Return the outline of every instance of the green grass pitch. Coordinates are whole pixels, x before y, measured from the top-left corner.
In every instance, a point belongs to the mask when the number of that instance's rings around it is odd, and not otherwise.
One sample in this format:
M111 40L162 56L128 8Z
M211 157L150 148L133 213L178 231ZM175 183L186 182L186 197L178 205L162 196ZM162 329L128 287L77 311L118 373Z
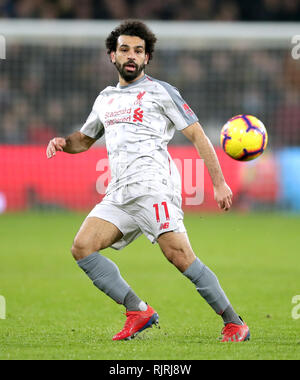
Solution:
M9 214L0 216L0 294L6 299L6 319L0 319L0 359L75 359L148 360L255 359L300 359L300 319L292 318L292 298L300 293L300 217L277 214L236 214L232 212L208 215L185 215L185 221L191 243L196 253L217 275L233 306L249 325L252 339L246 343L221 344L218 340L222 326L221 320L200 297L192 284L183 276L164 258L157 245L152 245L145 237L141 237L121 252L108 249L102 252L117 263L123 276L138 294L158 311L160 318L160 328L149 329L130 342L112 342L111 337L122 328L125 320L124 309L99 292L77 266L70 253L71 242L86 215L69 213L42 213Z

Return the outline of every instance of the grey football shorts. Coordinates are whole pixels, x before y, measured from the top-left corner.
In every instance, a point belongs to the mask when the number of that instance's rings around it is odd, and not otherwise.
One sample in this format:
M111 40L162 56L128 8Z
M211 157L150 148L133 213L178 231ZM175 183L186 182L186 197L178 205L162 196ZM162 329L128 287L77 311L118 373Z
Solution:
M118 249L122 249L143 234L154 244L162 233L170 231L179 232L186 232L183 220L183 212L181 206L181 194L178 192L169 192L166 187L158 191L156 186L150 189L144 187L142 183L135 183L126 186L105 196L101 202L94 207L87 217L97 217L112 223L122 232L123 236L120 240L113 244L111 248Z

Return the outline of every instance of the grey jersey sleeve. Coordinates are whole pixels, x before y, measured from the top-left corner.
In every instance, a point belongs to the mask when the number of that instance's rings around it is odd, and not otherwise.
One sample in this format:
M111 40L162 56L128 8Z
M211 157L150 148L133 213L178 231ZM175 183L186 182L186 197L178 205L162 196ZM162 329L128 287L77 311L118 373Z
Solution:
M165 82L158 81L161 86L163 87L161 99L162 105L164 109L166 116L172 121L174 125L177 130L181 130L194 123L198 122L198 118L189 106L182 97L178 90L176 88Z
M96 108L99 103L101 99L101 95L99 95L96 100L90 113L86 121L80 130L85 135L95 139L98 139L103 136L105 130L103 125L99 118L98 112L97 112Z

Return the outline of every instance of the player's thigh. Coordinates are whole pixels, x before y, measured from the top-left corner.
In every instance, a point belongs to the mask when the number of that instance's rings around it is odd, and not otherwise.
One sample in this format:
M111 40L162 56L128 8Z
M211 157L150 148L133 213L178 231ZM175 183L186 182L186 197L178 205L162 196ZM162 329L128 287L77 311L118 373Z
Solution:
M186 232L172 232L167 232L160 235L157 240L160 247L166 258L173 264L183 273L194 261L196 257L190 243Z
M87 217L83 223L75 237L72 249L72 252L75 258L78 258L75 256L82 256L84 257L92 253L106 248L110 246L122 238L123 234L114 224L103 219L96 217Z

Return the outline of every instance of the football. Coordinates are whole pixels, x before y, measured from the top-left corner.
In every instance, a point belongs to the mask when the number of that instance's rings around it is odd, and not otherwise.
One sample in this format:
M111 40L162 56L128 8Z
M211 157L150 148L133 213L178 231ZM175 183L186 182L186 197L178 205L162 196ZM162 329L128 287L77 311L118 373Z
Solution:
M266 148L268 141L268 137L266 129L263 123L257 118L251 115L242 114L233 117L227 121L227 122L223 127L221 133L221 145L226 154L232 158L239 161L250 161L260 156Z

